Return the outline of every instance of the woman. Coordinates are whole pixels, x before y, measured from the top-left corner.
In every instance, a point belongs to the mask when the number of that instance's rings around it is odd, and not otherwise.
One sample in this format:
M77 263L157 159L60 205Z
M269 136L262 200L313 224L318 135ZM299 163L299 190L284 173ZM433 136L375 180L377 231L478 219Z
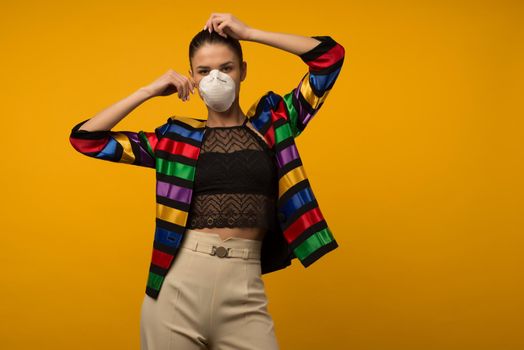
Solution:
M276 208L282 196L279 180L283 173L282 166L299 168L301 162L297 156L285 166L275 153L275 138L287 130L289 137L284 143L291 147L292 137L298 136L322 104L338 75L344 58L344 49L329 37L309 37L263 31L249 27L230 14L212 13L203 30L192 39L189 55L190 63L189 78L170 70L158 79L89 119L78 124L72 129L71 144L81 153L101 159L156 168L161 180L173 180L172 186L163 191L157 181L157 225L152 267L141 312L141 349L278 349L272 318L267 309L267 299L261 274L288 266L292 258L298 257L306 267L337 246L318 209L313 194L309 192L310 202L298 200L320 219L293 231L304 233L281 244L284 249L284 259L272 266L261 264L264 256L277 256L277 250L263 252L263 242L276 239L267 235L281 228ZM259 42L299 55L311 67L298 88L286 96L286 107L281 119L275 123L289 129L263 133L262 120L254 117L255 111L262 109L260 100L245 114L239 104L240 85L247 75L247 65L243 58L239 40ZM149 98L177 93L181 101L188 101L196 87L209 112L206 120L175 116L153 132L117 132L109 130L135 108ZM195 172L180 170L169 172L176 160L193 161ZM191 189L183 202L175 192L174 188ZM306 174L296 188L304 191L308 189ZM179 213L179 219L164 209L170 206ZM271 91L267 100L279 97ZM294 120L292 127L282 122ZM183 235L174 232L183 227ZM305 213L305 221L313 221ZM162 260L168 261L162 270Z

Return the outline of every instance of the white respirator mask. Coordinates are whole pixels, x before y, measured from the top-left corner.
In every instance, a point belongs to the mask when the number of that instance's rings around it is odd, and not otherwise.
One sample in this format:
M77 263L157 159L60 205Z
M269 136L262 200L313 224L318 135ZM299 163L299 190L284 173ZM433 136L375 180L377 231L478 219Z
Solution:
M214 69L209 72L210 73L199 81L199 90L207 106L218 112L223 112L230 108L236 97L236 85L234 80L229 75L219 71L218 69Z

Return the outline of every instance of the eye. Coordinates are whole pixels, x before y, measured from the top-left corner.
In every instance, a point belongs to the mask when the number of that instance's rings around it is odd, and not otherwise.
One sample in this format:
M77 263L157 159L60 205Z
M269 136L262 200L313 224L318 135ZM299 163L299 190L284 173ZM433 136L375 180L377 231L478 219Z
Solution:
M198 74L204 75L208 73L210 71L206 69L204 69L197 72L200 73ZM224 71L228 71L232 70L232 66L228 66L221 69Z

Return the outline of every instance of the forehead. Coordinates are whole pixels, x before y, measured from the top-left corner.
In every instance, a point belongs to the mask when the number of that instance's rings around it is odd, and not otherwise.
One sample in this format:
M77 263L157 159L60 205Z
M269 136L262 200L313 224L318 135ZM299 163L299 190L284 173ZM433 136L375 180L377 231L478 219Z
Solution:
M198 49L195 53L193 57L193 64L197 69L200 65L204 66L217 67L230 61L236 62L237 60L235 53L227 45L221 44L212 44L206 43Z

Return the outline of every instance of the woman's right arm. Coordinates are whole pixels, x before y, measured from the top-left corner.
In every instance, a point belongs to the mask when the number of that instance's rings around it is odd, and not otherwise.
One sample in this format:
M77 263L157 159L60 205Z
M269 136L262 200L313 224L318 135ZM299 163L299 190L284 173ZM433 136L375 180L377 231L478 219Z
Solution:
M82 126L79 130L91 131L102 130L110 130L132 111L137 107L146 101L151 98L151 94L145 88L140 88L130 95L106 108L89 119Z
M157 142L167 129L167 123L150 132L142 131L111 131L114 127L134 109L149 99L156 96L166 96L178 92L178 97L183 101L189 100L189 93L194 91L194 83L191 78L183 76L172 70L170 70L148 86L142 87L123 99L106 108L92 117L77 124L72 128L69 139L71 144L78 152L93 158L115 162L155 168L155 157L154 153Z

